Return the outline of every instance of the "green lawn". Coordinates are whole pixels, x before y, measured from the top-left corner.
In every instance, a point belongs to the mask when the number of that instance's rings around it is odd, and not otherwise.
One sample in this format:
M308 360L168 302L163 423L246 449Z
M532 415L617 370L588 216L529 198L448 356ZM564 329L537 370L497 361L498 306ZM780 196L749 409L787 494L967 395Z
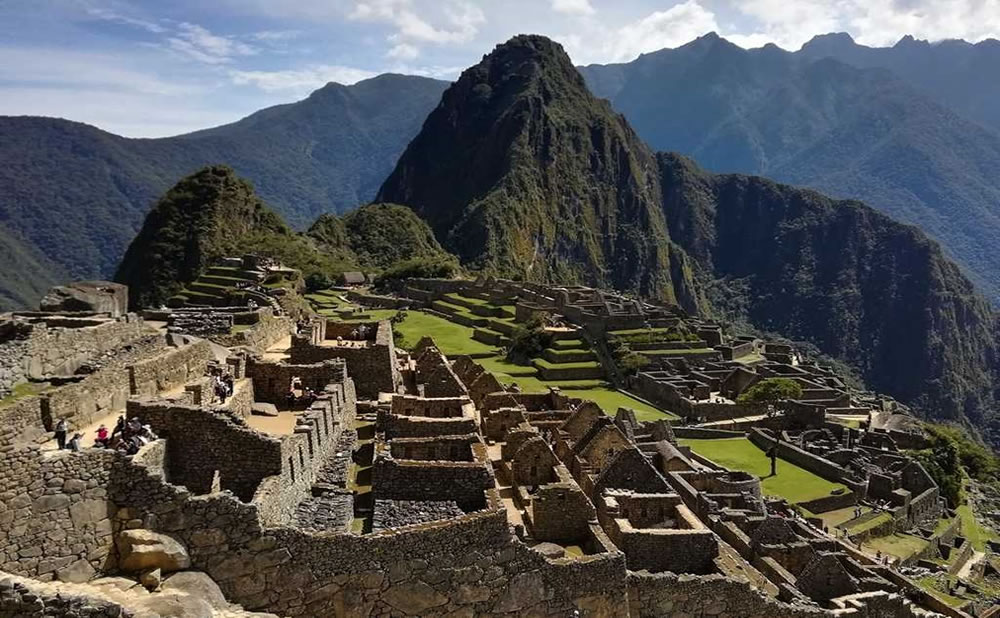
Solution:
M608 414L612 416L616 414L619 407L629 408L635 410L637 419L641 421L647 421L665 419L677 419L677 416L660 410L634 398L625 393L605 387L582 390L561 390L565 395L594 401Z
M596 361L586 361L559 363L552 363L542 358L533 359L533 364L548 369L591 369L600 367L600 363Z
M863 549L874 555L877 551L904 559L908 558L923 549L926 545L927 541L914 536L898 533L891 535L870 539L862 544Z
M464 296L457 293L449 293L444 295L446 299L449 299L453 302L457 300L460 301L464 301L470 304L479 305L488 305L490 304L487 300L483 299Z
M762 489L765 494L783 498L792 503L801 502L823 497L844 486L836 483L832 483L785 460L777 459L777 476L770 477L770 458L746 438L729 438L725 439L678 439L679 443L691 447L693 451L727 468L745 471L762 478Z
M961 519L961 535L968 539L977 551L984 551L988 540L997 540L998 536L989 529L979 524L974 515L970 506L967 502L959 506L957 510L958 515Z
M402 338L396 341L397 346L406 349L412 349L423 336L431 336L441 352L447 356L455 356L471 354L482 354L494 352L494 347L472 339L474 329L454 323L439 317L419 311L408 311L406 319L400 324L396 325L396 330L402 334Z
M893 517L888 513L884 512L878 514L874 517L849 528L848 529L850 534L857 534L876 527L890 520Z

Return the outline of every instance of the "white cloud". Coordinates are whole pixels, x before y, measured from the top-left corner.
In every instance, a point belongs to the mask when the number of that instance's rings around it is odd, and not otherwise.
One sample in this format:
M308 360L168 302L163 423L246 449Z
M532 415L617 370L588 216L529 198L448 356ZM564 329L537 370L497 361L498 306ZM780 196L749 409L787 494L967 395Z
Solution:
M167 37L166 42L170 49L183 54L193 59L209 64L223 64L231 62L236 56L249 56L258 52L255 48L234 38L214 34L204 27L197 24L182 22L178 26L174 36Z
M229 73L231 81L238 85L251 85L267 92L285 91L295 95L303 95L332 81L347 85L353 84L364 79L374 77L377 73L351 67L335 65L312 65L303 68L278 71L242 71L234 70Z
M149 32L160 34L167 32L167 28L160 24L155 22L136 18L120 14L110 9L94 7L88 7L85 12L93 17L103 20L122 24L140 28Z
M588 0L552 0L552 8L555 12L573 15L592 15L596 12Z
M615 29L602 28L594 31L564 35L560 37L574 61L580 63L629 61L641 54L658 50L667 47L676 47L711 31L718 31L719 27L714 14L706 9L696 0L687 0L668 9L651 13L642 18Z
M390 48L386 55L389 57L404 60L412 60L419 56L419 48L413 45L406 43L399 43Z
M413 0L364 0L357 2L348 17L353 20L389 24L396 30L387 36L387 40L392 46L387 54L391 57L412 59L419 55L419 44L459 44L473 41L479 32L479 26L485 22L485 16L482 10L472 2L459 1L441 6L422 6L419 15Z

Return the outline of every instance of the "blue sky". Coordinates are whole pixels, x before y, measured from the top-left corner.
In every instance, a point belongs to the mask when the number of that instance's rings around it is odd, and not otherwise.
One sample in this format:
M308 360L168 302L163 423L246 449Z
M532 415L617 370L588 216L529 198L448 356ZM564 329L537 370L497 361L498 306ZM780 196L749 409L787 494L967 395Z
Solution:
M629 61L641 53L680 45L711 30L746 48L771 42L793 50L816 34L845 30L867 45L891 45L906 33L929 40L1000 38L1000 0L614 0L0 0L0 114L57 116L85 122L122 135L144 137L171 135L234 121L265 106L297 100L329 81L349 83L388 71L451 79L509 36L524 32L545 34L561 41L577 64Z

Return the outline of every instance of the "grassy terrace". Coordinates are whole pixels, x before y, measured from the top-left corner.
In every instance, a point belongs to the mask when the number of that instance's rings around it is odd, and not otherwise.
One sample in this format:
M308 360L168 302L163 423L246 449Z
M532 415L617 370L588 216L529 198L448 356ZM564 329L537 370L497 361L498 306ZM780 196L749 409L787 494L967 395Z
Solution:
M862 549L871 554L878 552L895 556L901 559L906 559L923 549L928 544L926 540L910 535L900 533L896 533L891 535L869 539L862 544Z
M10 393L5 397L0 400L0 408L14 403L20 400L40 394L51 387L47 384L43 384L27 382L23 382L13 386Z
M792 503L797 503L827 496L833 491L845 487L840 484L830 482L789 462L781 459L777 459L777 475L770 477L770 458L746 438L729 438L725 439L679 439L680 444L691 447L693 451L727 468L744 471L762 478L762 490L765 494L783 498Z
M614 415L621 406L635 410L639 421L678 418L610 387L605 381L597 379L579 380L557 380L543 381L538 378L538 367L513 364L503 358L495 347L472 339L474 329L419 310L410 310L403 322L394 326L399 336L395 344L404 349L412 349L423 335L432 337L443 353L448 356L469 355L480 356L476 360L505 384L516 383L523 392L546 392L549 387L558 387L569 396L593 400L609 414ZM306 295L320 315L337 318L335 311L347 309L353 305L341 303L330 290ZM365 310L363 316L342 321L348 322L390 319L396 314L396 310ZM535 359L540 366L556 368L597 368L601 365L595 361L553 364L543 359ZM555 341L552 348L559 350L573 350L588 349L587 343L579 339ZM481 305L488 305L487 301L454 295L445 295L453 301L459 299ZM464 315L469 310L453 302L447 302L448 307ZM515 324L514 318L492 318L492 320ZM513 313L514 306L501 307Z
M957 510L958 515L961 519L961 535L967 538L972 543L974 548L978 551L984 551L987 540L1000 540L990 529L978 523L970 505L966 502L959 506Z
M596 361L587 361L560 363L556 364L548 361L542 358L537 358L532 361L534 364L543 368L552 369L592 369L600 367L600 363Z
M433 338L441 352L447 356L493 354L497 351L494 347L472 339L474 329L451 322L440 317L418 311L408 311L405 320L396 326L396 330L402 335L402 339L396 342L398 346L407 349L413 348L422 337L429 336Z

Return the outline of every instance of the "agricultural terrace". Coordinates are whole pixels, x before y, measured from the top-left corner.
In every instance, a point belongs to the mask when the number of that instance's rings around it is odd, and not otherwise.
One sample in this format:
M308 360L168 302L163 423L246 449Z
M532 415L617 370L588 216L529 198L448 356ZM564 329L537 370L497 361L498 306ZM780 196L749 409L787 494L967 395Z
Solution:
M621 407L633 409L640 421L678 417L611 387L604 379L604 371L586 342L578 338L559 338L529 365L514 364L504 357L502 347L510 340L506 338L517 326L513 306L493 306L483 299L448 294L445 300L435 302L430 310L409 310L402 321L394 324L397 347L411 350L422 337L430 336L446 356L469 355L505 384L515 384L524 392L545 392L550 387L559 387L566 395L592 400L612 416ZM342 293L334 290L326 290L305 295L314 310L320 315L346 322L356 322L391 319L398 314L397 310L369 309L350 302ZM578 380L579 374L587 377ZM495 341L488 344L483 339Z

